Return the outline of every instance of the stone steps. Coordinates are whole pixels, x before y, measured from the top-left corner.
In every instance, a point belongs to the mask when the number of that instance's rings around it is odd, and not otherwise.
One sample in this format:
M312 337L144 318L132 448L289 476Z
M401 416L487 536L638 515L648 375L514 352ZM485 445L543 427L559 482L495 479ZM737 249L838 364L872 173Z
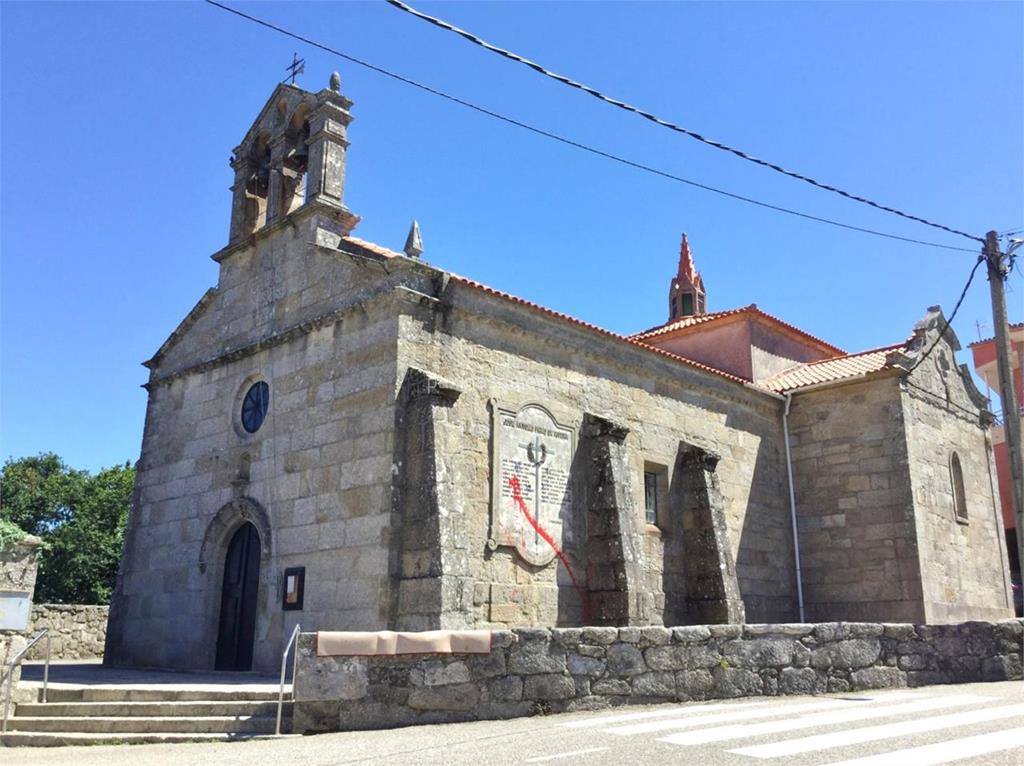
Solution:
M77 717L33 717L17 715L8 721L8 731L66 732L70 730L76 733L96 733L112 735L142 733L189 733L206 734L210 733L227 734L239 733L252 734L273 734L276 718L268 716L112 716Z
M69 732L31 732L10 731L3 737L3 746L12 747L48 747L84 745L145 744L221 741L238 741L259 738L266 735L253 734L189 733L126 733L122 734Z
M47 695L47 702L95 702L146 701L151 702L174 701L272 701L276 703L278 696L277 691L256 691L226 687L214 688L157 688L113 687L74 687L62 688L51 685ZM290 694L286 694L284 699L290 699Z
M198 687L192 688L95 687L51 687L48 692L48 702L20 703L8 721L3 743L7 746L39 746L227 740L273 735L276 725L277 693L247 689ZM288 692L282 711L282 732L291 731L292 702Z
M192 716L202 717L221 716L276 716L277 699L270 701L231 700L225 701L108 701L25 703L18 706L16 715L30 717L116 717L139 716L149 717ZM283 717L290 717L292 704L287 698L283 706Z

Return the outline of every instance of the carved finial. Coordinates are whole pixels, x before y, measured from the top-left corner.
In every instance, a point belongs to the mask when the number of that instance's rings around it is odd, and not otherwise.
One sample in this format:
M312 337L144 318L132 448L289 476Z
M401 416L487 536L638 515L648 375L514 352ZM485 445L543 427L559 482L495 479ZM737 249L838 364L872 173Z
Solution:
M423 245L418 222L413 220L404 248L405 254L411 258L419 258L423 252Z
M339 72L335 71L331 73L329 81L329 86L331 90L336 92L340 92L341 85L341 81Z

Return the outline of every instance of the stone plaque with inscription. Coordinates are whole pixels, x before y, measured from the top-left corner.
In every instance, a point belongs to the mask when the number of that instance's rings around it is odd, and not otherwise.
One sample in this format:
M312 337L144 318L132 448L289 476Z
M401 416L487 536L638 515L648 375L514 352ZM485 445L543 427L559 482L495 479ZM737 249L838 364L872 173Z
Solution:
M575 447L575 429L560 424L542 405L530 404L515 412L494 406L492 412L493 441L491 538L495 544L515 547L524 560L538 567L547 564L556 556L563 542L563 521L571 517L572 485L570 473Z

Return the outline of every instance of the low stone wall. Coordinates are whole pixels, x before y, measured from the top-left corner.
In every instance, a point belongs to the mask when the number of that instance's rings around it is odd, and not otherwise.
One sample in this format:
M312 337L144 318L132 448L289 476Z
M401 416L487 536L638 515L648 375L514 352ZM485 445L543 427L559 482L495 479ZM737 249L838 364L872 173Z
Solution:
M303 732L378 728L427 723L502 718L631 704L785 694L804 694L1022 678L1023 620L927 626L859 623L653 627L543 629L527 628L494 633L490 655L421 655L366 657L316 657L314 633L299 637L293 730Z
M102 658L103 654L109 607L104 605L50 604L33 605L29 630L30 635L44 628L50 629L51 660L68 660ZM44 659L46 650L44 638L30 652L28 659Z

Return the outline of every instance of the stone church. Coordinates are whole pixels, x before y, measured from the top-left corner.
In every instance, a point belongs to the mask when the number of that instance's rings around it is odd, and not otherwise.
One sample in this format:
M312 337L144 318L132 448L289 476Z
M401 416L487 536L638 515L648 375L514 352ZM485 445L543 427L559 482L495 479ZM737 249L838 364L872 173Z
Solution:
M111 665L270 670L292 628L346 630L853 620L935 622L1012 617L985 401L953 357L960 344L937 308L930 309L906 340L852 355L753 306L708 313L706 290L684 235L662 325L621 336L426 263L415 225L402 254L352 236L359 218L343 204L351 106L336 74L319 93L279 84L235 151L229 243L214 255L220 276L149 361L148 404L136 486L110 618L105 659Z

